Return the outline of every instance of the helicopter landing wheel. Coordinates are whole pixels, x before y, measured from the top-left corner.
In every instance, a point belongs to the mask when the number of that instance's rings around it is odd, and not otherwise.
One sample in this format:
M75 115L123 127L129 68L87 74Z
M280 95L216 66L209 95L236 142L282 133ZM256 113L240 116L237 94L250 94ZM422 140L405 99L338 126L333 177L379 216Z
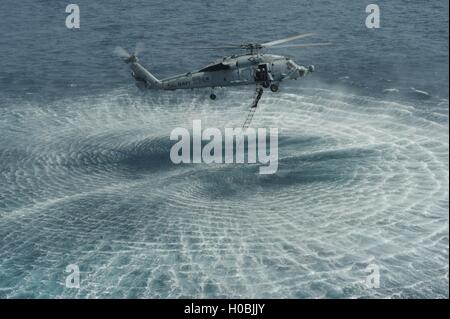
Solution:
M210 94L210 99L213 100L217 99L216 98L216 95L213 93Z
M270 90L273 92L277 92L279 88L280 87L276 84L272 84L271 86L270 84Z
M265 88L269 88L270 84L270 82L266 81L262 83L262 86Z

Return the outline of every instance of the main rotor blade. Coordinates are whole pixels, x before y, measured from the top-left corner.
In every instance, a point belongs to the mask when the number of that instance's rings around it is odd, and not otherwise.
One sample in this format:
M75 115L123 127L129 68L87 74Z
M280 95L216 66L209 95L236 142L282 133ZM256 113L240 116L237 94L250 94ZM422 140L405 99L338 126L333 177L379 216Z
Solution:
M307 37L315 35L314 33L306 33L308 34L303 34L290 37L273 41L262 43L263 48L264 47L269 47L280 44L290 41Z
M236 49L240 48L240 45L230 45L228 46L219 46L201 47L184 47L182 48L193 49Z
M123 47L118 46L116 47L115 47L114 51L113 51L116 56L117 54L117 56L122 58L126 58L130 57L130 53L126 51Z
M310 47L321 46L325 46L332 45L332 43L310 43L308 44L302 44L284 45L272 47L271 49L284 48L296 47L299 48Z

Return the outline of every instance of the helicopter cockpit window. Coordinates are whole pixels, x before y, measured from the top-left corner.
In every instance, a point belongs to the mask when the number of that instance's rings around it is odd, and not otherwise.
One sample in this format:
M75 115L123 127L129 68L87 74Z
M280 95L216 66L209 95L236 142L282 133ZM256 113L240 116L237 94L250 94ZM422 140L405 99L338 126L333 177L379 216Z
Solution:
M295 68L295 64L290 60L288 60L287 63L288 68L291 69Z

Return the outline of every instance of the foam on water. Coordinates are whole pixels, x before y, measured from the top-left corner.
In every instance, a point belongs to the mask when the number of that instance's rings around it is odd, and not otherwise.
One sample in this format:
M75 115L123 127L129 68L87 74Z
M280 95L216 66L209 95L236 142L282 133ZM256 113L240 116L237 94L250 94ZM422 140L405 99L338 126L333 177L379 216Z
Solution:
M249 91L232 91L214 101L187 92L165 93L142 96L120 90L101 95L59 101L47 106L11 104L0 110L2 133L0 188L0 297L309 297L448 297L448 100L425 112L420 107L323 89L303 89L293 93L266 94L261 101L252 127L279 127L279 171L271 176L258 175L258 165L173 165L169 159L171 130L177 126L191 128L193 119L201 119L203 127L241 127L252 95ZM80 289L65 289L65 266L77 263L82 271ZM365 288L366 267L370 262L380 266L381 288Z

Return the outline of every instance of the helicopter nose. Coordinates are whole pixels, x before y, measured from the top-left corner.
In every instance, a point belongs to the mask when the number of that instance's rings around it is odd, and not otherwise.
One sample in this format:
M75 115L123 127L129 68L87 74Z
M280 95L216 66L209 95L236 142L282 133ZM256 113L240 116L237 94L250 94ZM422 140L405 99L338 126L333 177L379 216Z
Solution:
M308 65L308 71L312 73L313 71L314 73L315 69L314 65L310 65L309 67Z

